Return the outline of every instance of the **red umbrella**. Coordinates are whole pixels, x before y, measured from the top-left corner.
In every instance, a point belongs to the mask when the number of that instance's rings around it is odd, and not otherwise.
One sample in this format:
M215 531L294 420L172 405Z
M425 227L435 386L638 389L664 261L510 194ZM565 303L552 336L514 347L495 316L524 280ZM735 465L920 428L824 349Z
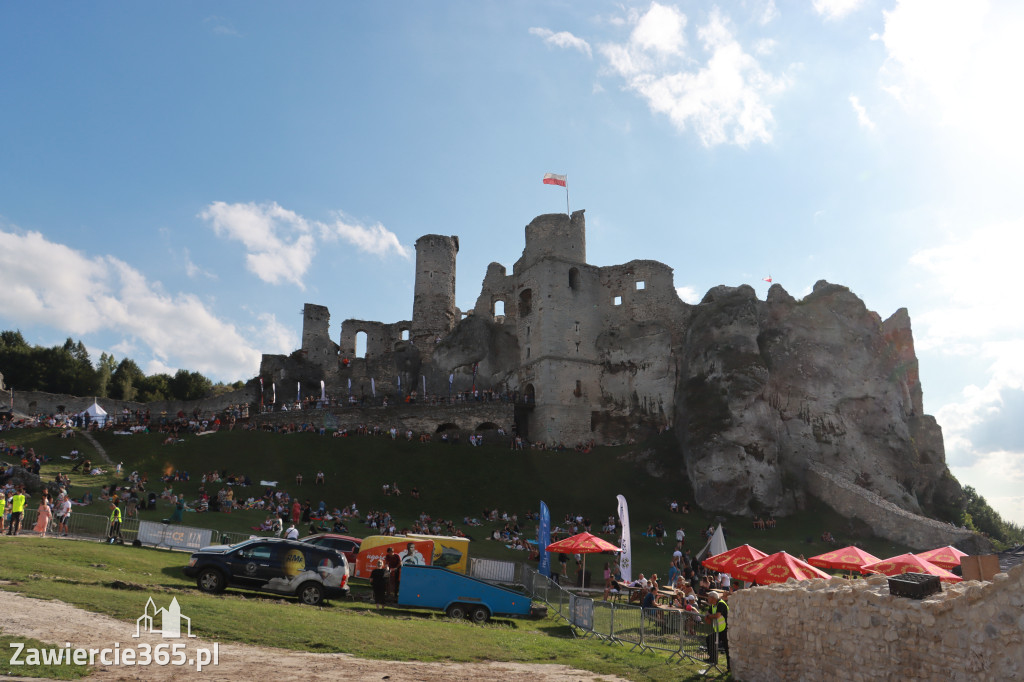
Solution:
M832 576L807 563L784 552L779 552L745 564L738 569L738 573L734 576L742 580L752 581L762 585L785 582L790 578L801 580L817 578L831 579Z
M950 546L944 547L916 554L916 556L935 565L948 570L960 566L961 564L960 558L968 555L954 547Z
M961 582L961 578L930 562L922 559L912 554L908 553L863 566L863 570L890 576L900 575L904 573L923 573L937 576L942 580L948 582Z
M713 570L721 572L728 573L742 565L758 559L764 558L768 555L753 547L746 544L708 558L702 562L704 566Z
M878 562L878 558L854 546L849 546L807 559L807 563L820 568L827 568L852 571L861 571L862 567L867 564Z
M546 551L571 554L578 553L583 555L583 570L585 575L585 567L586 553L599 553L609 551L618 552L622 549L588 532L584 532L550 544L546 547Z

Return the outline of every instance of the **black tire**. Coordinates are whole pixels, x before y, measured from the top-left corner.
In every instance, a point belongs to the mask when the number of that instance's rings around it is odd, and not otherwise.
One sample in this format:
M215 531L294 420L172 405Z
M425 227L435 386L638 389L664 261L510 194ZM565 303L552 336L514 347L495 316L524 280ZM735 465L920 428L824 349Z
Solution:
M490 612L485 606L476 606L469 611L469 616L473 623L480 624L487 622L490 618Z
M299 586L296 595L301 603L311 606L318 606L323 602L324 596L324 591L322 585L316 582L308 581Z
M467 613L465 605L458 603L454 603L449 606L446 611L447 616L452 619L461 620L466 617Z
M200 572L197 578L197 586L200 591L212 594L220 593L226 588L226 582L225 577L221 571L215 568L206 568Z

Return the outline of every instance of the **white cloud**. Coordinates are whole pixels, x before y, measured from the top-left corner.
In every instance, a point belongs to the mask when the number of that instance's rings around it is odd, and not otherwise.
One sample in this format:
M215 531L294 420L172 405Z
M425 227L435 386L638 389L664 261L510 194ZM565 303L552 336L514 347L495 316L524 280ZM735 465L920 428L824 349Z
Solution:
M1020 452L997 451L986 454L967 466L950 466L951 473L963 484L973 486L1003 518L1024 525L1024 497L1021 493L1024 488L1024 453Z
M964 387L958 395L934 412L943 430L948 460L952 466L961 467L963 474L953 471L964 482L987 491L993 489L993 482L978 481L978 475L996 470L995 462L1001 462L998 477L1024 476L1024 455L1006 450L1013 443L999 442L1008 423L1017 422L1014 406L1024 388L1024 315L1020 308L1018 267L1019 255L1024 249L1024 218L980 228L914 254L908 263L920 272L921 285L933 295L936 305L914 315L915 341L918 350L948 357L967 357L985 366L977 380ZM1015 520L1024 523L1018 498ZM994 499L988 501L1005 514L1010 508L1000 508Z
M744 146L756 141L770 142L773 119L768 99L788 87L787 79L766 73L754 57L747 53L735 37L729 22L717 9L712 10L707 22L698 28L697 36L706 59L703 63L692 55L684 55L686 17L676 10L653 3L646 13L635 18L636 27L626 43L601 44L600 49L614 73L626 80L626 88L639 94L654 112L665 114L679 130L693 129L705 146L732 143Z
M686 42L684 31L687 23L687 17L674 7L660 5L655 2L645 14L640 17L630 37L630 43L639 49L665 55L682 55Z
M591 58L592 52L591 47L587 41L568 32L564 31L557 33L545 28L537 27L529 28L529 33L542 38L547 45L565 49L566 48L575 49Z
M213 33L219 35L224 35L236 37L241 35L226 18L217 16L209 16L203 20L204 25Z
M765 0L761 6L759 7L760 13L757 17L758 24L766 25L780 16L780 12L776 6L774 0ZM757 14L758 10L757 4L755 2L755 14Z
M200 275L209 279L214 279L218 278L215 274L201 268L195 264L191 257L190 251L187 248L183 250L183 254L186 274L190 279Z
M202 300L193 294L164 292L159 283L150 282L139 272L121 260L109 256L89 257L63 244L52 242L39 233L0 229L0 270L5 274L5 286L0 287L0 315L31 325L47 326L73 336L107 332L122 336L119 348L146 348L153 358L135 358L143 367L154 361L166 367L179 367L201 372L212 378L238 379L253 376L259 367L261 351L250 345L250 335L241 333L233 324L218 319Z
M813 6L816 12L829 20L838 19L842 18L856 10L863 4L863 0L813 0Z
M859 98L855 95L849 95L849 101L853 109L857 116L858 122L860 126L869 130L875 130L875 123L870 119L864 106L860 103Z
M364 252L384 257L392 252L409 259L411 251L400 243L396 235L378 223L368 228L348 221L338 212L333 222L327 223L309 220L272 202L268 204L213 202L199 216L211 223L216 234L241 242L246 250L246 265L251 272L264 281L273 284L291 282L304 289L303 278L311 264L317 248L317 237L324 241L344 240Z
M1024 62L1024 43L1019 37L1024 28L1024 14L1015 3L990 4L987 0L964 2L957 0L899 0L893 10L884 12L885 30L881 38L887 52L887 60L881 71L881 86L912 114L923 121L959 133L966 146L1017 161L1024 152L1024 128L1019 124L1024 115L1024 101L1015 85L1019 78L1019 65Z
M684 286L682 287L677 287L676 291L679 297L685 302L692 305L696 305L701 301L702 297L693 286Z

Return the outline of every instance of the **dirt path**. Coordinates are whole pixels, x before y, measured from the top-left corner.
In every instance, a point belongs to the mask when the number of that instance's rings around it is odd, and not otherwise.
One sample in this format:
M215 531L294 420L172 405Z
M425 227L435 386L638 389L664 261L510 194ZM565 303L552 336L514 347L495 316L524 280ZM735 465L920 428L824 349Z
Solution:
M620 680L558 665L506 663L437 663L384 661L363 659L345 654L317 654L229 643L219 644L219 663L205 668L200 675L188 666L106 666L98 664L87 680L141 680L167 682L179 678L201 678L205 680L251 680L257 677L275 682L324 679L405 681L409 680L440 681L470 680L487 682L536 681L574 682L580 680ZM196 658L196 649L213 649L214 642L200 638L164 639L158 635L146 634L134 639L135 627L128 623L80 609L62 602L33 599L12 592L0 591L0 628L5 635L30 637L62 647L69 641L74 648L106 648L120 642L121 649L138 648L145 642L153 646L163 643L185 642L187 657ZM9 673L18 674L15 666Z
M99 458L100 459L107 464L112 464L112 462L105 450L94 437L94 436L84 429L80 429L76 432L84 437L95 449Z

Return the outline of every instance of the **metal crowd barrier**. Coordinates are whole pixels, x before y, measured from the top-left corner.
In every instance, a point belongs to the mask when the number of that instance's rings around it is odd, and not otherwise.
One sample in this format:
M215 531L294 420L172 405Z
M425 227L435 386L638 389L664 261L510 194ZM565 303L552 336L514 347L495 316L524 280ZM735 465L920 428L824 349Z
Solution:
M73 508L68 523L68 535L76 537L107 538L109 533L109 517L103 515L76 513ZM137 538L139 521L137 517L123 519L120 531L125 542L130 543ZM38 513L37 509L25 509L20 531L32 531L37 519ZM52 517L47 535L57 536L58 518Z
M546 602L550 608L584 636L594 636L611 644L630 645L632 649L667 652L670 660L677 658L708 665L702 674L706 675L714 670L722 674L717 648L717 635L710 626L704 623L701 614L679 610L654 608L645 609L637 605L596 600L571 593L549 578L528 567L523 568L527 578L523 583L532 598Z

